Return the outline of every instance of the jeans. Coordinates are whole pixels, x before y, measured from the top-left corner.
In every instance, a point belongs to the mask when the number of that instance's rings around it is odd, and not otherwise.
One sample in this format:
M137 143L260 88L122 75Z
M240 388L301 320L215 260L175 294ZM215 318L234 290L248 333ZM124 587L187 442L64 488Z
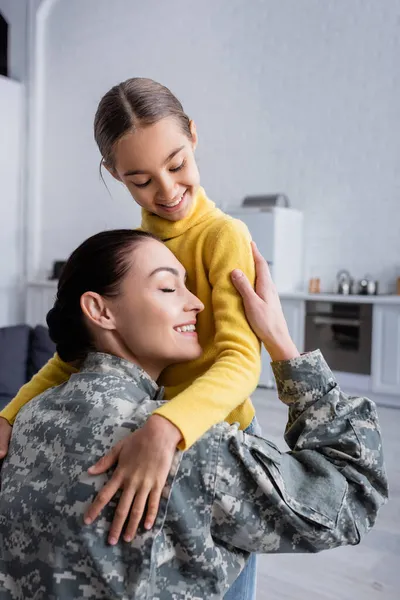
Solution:
M243 570L224 596L224 600L256 600L257 560L257 554L251 554Z
M224 600L256 600L257 558L256 554L251 554L243 570L224 596ZM246 433L257 435L261 435L261 429L255 416L250 425L245 430Z

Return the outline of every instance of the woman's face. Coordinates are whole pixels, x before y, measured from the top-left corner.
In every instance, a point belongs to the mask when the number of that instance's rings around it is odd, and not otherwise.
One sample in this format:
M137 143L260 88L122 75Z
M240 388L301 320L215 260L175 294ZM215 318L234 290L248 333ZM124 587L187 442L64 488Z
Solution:
M195 329L197 314L205 307L185 286L186 273L182 265L163 243L150 239L139 244L132 252L132 264L127 274L121 283L119 296L107 301L114 319L114 333L124 353L123 357L135 361L155 379L166 366L179 362L192 360L199 357L202 352Z
M194 152L197 142L197 137L195 125L191 121L192 139L188 138L182 130L177 120L171 117L167 117L152 125L137 129L134 133L128 133L117 143L114 152L115 169L110 171L114 176L125 184L135 201L142 207L150 212L170 221L177 221L183 219L188 213L194 197L200 185L199 173L195 159Z

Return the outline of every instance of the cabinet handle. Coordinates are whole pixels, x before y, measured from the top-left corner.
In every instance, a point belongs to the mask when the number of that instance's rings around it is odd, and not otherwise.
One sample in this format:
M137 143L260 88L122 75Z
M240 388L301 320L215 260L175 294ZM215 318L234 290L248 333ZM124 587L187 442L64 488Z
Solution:
M315 316L313 318L313 322L316 326L333 325L360 327L361 323L360 319L349 319L343 318L329 317Z

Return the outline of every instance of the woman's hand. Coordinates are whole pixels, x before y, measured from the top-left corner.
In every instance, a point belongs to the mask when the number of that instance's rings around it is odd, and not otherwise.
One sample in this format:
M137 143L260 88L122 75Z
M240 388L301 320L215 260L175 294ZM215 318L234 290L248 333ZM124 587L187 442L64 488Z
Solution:
M6 457L8 452L9 444L12 432L12 427L4 417L0 417L0 460Z
M264 344L273 361L290 359L300 355L290 336L277 291L275 285L272 280L268 265L253 241L252 247L256 270L256 278L255 291L245 275L240 270L234 270L231 275L233 283L242 297L247 318L252 329Z
M118 504L110 531L108 540L110 544L117 544L123 527L129 516L128 523L123 537L125 541L131 541L134 537L144 512L147 502L148 504L145 525L145 529L151 529L156 518L162 491L165 485L170 470L177 446L182 437L181 433L171 422L159 415L151 415L143 427L119 442L112 450L89 469L89 473L95 475L105 472L118 461L117 466L110 480L103 488L85 514L85 523L90 524L96 519L104 507L111 500L118 490L122 488L122 494Z

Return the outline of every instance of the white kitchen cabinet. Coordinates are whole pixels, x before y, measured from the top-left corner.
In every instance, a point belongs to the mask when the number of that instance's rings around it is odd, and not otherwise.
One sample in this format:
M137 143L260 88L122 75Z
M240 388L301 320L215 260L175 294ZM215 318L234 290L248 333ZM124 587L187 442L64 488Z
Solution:
M304 339L305 317L305 301L296 299L289 299L281 298L281 303L290 334L299 352L303 352L304 348Z
M372 376L372 391L379 394L386 394L390 395L395 403L400 407L400 305L396 304L392 305L382 305L376 304L373 313L372 356L371 374ZM395 400L392 396L396 396Z

